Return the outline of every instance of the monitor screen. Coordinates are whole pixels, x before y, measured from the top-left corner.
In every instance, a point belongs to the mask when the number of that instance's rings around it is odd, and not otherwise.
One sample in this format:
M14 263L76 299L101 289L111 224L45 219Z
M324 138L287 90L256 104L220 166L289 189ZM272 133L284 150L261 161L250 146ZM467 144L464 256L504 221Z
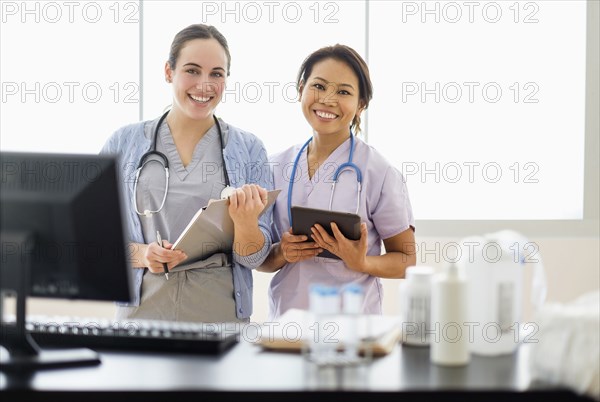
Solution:
M2 273L3 286L18 281L19 267L5 264L20 265L13 261L28 262L30 281L28 296L109 301L130 301L132 293L131 270L127 261L121 202L120 180L117 161L114 156L0 152L1 169L0 198L3 266ZM28 244L20 244L18 234L27 234Z

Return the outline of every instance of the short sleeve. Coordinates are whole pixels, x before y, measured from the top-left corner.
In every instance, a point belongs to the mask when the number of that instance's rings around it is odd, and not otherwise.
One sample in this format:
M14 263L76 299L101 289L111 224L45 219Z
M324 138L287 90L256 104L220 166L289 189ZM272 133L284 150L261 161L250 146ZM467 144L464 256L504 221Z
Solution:
M382 239L388 239L403 232L410 227L414 230L414 217L405 180L401 172L392 166L388 166L381 187L381 194L377 203L372 212L372 217L375 228L380 235Z

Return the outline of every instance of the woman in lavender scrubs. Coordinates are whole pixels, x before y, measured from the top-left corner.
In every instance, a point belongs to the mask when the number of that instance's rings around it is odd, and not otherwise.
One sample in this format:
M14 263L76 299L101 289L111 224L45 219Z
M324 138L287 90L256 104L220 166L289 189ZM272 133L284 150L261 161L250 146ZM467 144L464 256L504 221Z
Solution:
M360 132L360 115L367 108L372 95L372 86L367 65L356 50L340 44L317 50L306 58L299 71L297 82L303 114L313 130L312 137L304 144L295 145L271 157L275 188L282 188L274 209L272 234L273 242L269 255L259 270L266 272L276 272L271 282L269 291L270 309L269 319L275 319L291 308L309 309L309 286L315 283L339 287L351 283L359 285L364 289L363 313L381 314L383 294L380 278L403 278L407 267L416 264L413 214L405 181L400 171L388 162L379 152L354 134ZM348 240L332 223L333 237L317 224L313 229L311 238L292 235L288 205L289 196L291 205L330 210L333 176L338 167L349 162L355 164L358 169L351 168L341 169L331 204L332 211L356 212L361 218L361 238L356 241ZM341 260L317 257L325 249L338 256ZM362 191L357 189L358 170L362 178ZM292 192L287 191L291 180L293 184Z

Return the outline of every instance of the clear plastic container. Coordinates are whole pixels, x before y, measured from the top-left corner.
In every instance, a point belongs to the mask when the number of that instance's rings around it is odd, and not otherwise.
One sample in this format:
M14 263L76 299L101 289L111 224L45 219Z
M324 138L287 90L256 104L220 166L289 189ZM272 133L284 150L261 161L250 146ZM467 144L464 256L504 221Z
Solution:
M524 263L517 252L519 245L505 244L499 241L492 235L465 238L461 242L472 251L469 256L464 255L460 262L461 266L465 271L468 282L468 319L471 334L470 351L475 354L492 356L513 353L519 345L520 339L520 324L522 317Z
M431 279L436 270L432 267L426 266L412 266L407 268L405 278L400 284L400 307L402 319L402 342L408 345L425 346L429 345L430 327Z

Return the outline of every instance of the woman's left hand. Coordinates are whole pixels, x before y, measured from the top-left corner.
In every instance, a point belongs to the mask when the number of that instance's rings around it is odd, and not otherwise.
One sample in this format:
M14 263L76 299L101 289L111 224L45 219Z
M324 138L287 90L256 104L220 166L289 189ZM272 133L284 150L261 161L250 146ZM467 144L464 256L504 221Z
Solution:
M327 232L321 225L317 224L311 228L312 234L312 239L316 242L318 246L336 255L342 259L350 269L359 272L363 272L366 265L366 255L368 243L368 233L366 223L361 223L361 235L360 239L355 241L347 238L343 235L336 224L332 221L331 226L334 237L330 236Z
M229 213L235 225L251 225L256 226L260 214L267 204L268 196L267 190L260 186L255 184L244 184L241 188L237 188L230 197Z

